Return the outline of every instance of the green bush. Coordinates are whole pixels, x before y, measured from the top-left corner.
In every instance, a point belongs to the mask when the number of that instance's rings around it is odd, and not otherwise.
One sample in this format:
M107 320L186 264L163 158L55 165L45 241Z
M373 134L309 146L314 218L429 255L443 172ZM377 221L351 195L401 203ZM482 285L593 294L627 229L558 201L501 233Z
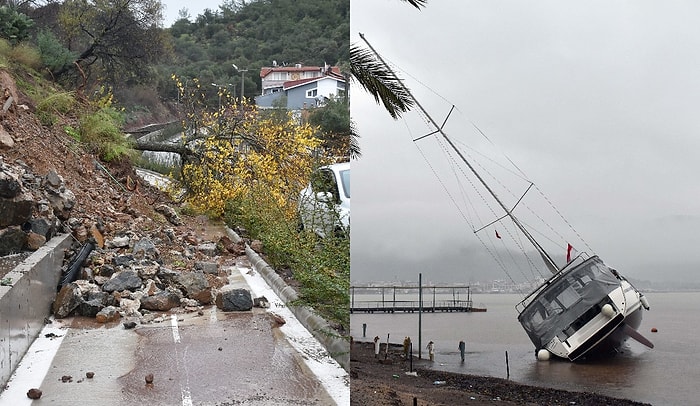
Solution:
M33 47L26 44L21 44L12 49L12 60L26 67L34 70L38 70L42 65L41 55L37 49Z
M34 22L26 15L9 6L4 5L0 7L0 37L7 39L13 44L17 44L26 39L29 38Z
M7 59L11 58L12 52L12 45L7 39L1 38L0 39L0 55L2 58Z
M58 116L65 115L72 111L76 104L75 95L71 92L53 93L39 101L37 105L37 111L36 113L42 124L49 126L54 124L58 121Z
M75 59L75 57L70 50L64 47L52 32L48 30L41 30L38 34L37 41L42 63L51 71L55 72L72 63Z
M104 107L94 112L86 114L80 118L80 137L81 141L91 146L96 153L104 160L108 162L118 159L127 157L131 159L130 155L132 151L130 143L120 129L123 119L120 113L112 107Z
M348 332L349 322L350 241L346 238L331 238L321 239L313 233L298 230L298 220L285 218L283 212L264 190L260 190L238 201L228 201L225 215L227 224L232 227L237 225L245 228L251 237L262 241L266 260L277 270L289 269L299 284L299 303L313 308L319 315L336 324L341 332Z

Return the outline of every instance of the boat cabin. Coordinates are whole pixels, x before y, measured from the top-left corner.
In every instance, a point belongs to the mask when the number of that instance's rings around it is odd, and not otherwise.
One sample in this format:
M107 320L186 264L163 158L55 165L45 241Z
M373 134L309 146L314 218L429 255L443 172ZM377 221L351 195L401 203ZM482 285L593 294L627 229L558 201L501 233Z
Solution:
M560 275L549 281L547 286L540 290L539 294L525 307L518 317L519 321L537 349L542 348L556 336L563 342L597 315L605 304L613 304L608 294L620 286L620 282L616 276L616 272L609 268L597 256L593 256Z

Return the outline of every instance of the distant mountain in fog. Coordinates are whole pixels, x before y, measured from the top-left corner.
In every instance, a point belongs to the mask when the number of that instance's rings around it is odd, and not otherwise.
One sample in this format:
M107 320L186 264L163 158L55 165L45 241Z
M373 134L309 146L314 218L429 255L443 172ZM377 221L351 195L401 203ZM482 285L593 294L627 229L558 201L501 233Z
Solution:
M362 284L370 282L403 282L410 281L417 282L419 273L422 273L424 283L465 283L486 282L498 279L511 280L517 283L535 278L524 261L520 269L508 269L508 275L503 271L482 247L444 247L439 250L431 252L406 252L404 256L398 257L393 253L387 253L380 250L360 253L353 250L351 261L351 280L353 284ZM658 264L649 263L639 264L628 264L618 270L635 285L642 289L667 290L700 290L700 263L678 261L674 263ZM563 258L554 260L562 262Z

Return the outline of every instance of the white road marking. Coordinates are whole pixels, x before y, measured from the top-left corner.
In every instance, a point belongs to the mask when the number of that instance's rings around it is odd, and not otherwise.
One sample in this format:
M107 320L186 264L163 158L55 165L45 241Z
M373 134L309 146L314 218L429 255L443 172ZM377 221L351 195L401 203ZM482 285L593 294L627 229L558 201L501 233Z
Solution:
M69 329L61 329L61 323L54 321L53 323L45 325L37 337L27 351L8 382L7 387L0 395L0 405L11 405L16 406L31 405L34 400L27 398L27 391L31 388L40 388L43 381L49 370L55 356L64 338Z
M174 343L181 343L181 337L179 331L177 315L173 314L171 317L171 324ZM189 387L181 388L182 404L184 406L193 406L193 403Z
M331 357L323 346L298 320L291 311L277 295L258 272L248 272L252 269L238 266L238 270L245 279L255 297L264 296L268 299L270 306L267 311L280 316L287 322L279 328L295 350L304 355L302 359L336 403L338 405L346 405L350 404L349 378L347 372Z
M171 315L171 323L172 329L173 339L175 343L179 343L181 342L181 338L179 333L177 317L175 314Z
M190 392L188 389L182 389L182 405L185 406L193 406L193 403Z

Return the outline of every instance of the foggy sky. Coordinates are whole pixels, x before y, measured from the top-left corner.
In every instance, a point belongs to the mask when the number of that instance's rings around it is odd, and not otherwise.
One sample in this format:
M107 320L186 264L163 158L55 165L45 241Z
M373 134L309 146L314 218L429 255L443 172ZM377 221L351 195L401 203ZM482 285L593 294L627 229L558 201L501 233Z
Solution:
M193 22L199 15L203 13L205 9L209 9L215 12L219 10L219 6L224 2L221 0L208 0L193 2L186 0L162 0L162 3L165 9L163 13L164 17L164 27L169 28L179 17L179 11L182 9L187 9L189 13L191 22Z
M610 1L565 2L553 1L432 1L421 11L396 0L351 1L351 42L361 45L360 32L393 64L435 120L442 121L451 102L510 156L547 195L602 258L630 278L657 280L687 277L700 282L700 236L700 182L695 178L700 171L700 26L696 20L700 5L694 2ZM483 267L475 240L411 139L423 134L426 128L416 128L411 118L395 121L357 86L352 87L352 116L361 135L362 158L353 162L352 281L415 280L422 271L426 280L465 282L480 273L469 270L471 264ZM503 279L506 275L495 273L492 279ZM432 94L421 82L440 95Z

